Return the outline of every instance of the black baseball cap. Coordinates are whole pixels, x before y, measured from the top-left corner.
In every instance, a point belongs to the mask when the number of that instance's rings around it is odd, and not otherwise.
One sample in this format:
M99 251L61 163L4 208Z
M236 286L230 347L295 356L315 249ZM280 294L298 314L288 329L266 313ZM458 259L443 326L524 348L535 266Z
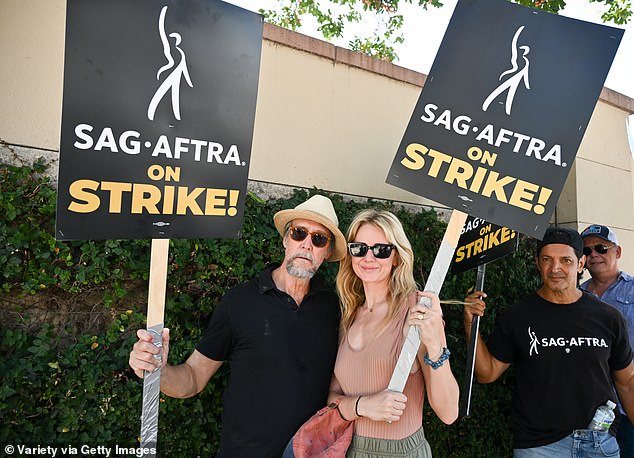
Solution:
M579 258L583 251L583 241L581 235L575 230L563 227L548 227L543 238L543 239L537 242L537 256L543 247L550 244L562 244L567 245L573 248Z

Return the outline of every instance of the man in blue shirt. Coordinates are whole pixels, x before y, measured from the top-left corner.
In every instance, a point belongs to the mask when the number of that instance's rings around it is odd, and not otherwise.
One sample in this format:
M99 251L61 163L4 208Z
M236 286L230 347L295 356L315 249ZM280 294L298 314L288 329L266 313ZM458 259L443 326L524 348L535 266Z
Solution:
M630 344L634 343L634 277L620 270L618 266L618 261L621 257L622 251L615 234L609 227L600 225L590 225L581 234L584 245L584 253L587 259L586 266L592 278L579 285L581 289L595 295L603 301L618 309L626 319ZM618 431L617 439L621 450L621 456L634 457L634 427L630 418L624 416ZM619 408L622 414L625 413L619 402Z

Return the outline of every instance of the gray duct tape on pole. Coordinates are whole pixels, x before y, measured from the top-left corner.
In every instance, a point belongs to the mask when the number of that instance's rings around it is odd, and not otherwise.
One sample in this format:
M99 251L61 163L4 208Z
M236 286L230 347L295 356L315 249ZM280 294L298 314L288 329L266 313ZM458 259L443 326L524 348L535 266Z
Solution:
M167 266L169 246L169 239L153 239L152 243L149 280L148 297L147 330L153 335L153 342L160 350L159 354L155 356L158 360L162 358L162 333L164 325L164 313L167 276ZM160 380L161 372L160 368L154 372L146 372L144 378L141 423L140 444L143 451L143 458L156 457L157 453L159 404L160 398Z
M141 447L144 451L144 457L148 456L156 456L158 428L159 405L160 391L160 380L161 370L160 368L153 372L145 372L143 387L143 396L141 426ZM155 358L160 360L162 356L162 337L163 323L147 328L153 337L153 342L161 351ZM146 449L150 449L146 455L145 451ZM155 453L151 453L153 449Z
M425 285L424 290L438 294L442 287L445 277L453 258L467 214L454 209L442 240L441 245L435 259L430 272L429 277ZM410 326L409 330L394 371L388 387L390 391L402 392L417 354L421 339L416 326ZM420 302L422 305L431 306L429 299L423 297Z

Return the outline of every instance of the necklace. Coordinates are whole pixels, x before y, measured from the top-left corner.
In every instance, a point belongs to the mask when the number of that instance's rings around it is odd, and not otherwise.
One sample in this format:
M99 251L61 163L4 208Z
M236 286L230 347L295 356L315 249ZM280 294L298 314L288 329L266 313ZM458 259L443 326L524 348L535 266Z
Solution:
M387 301L383 301L375 303L371 306L365 301L362 307L365 307L369 312L373 312L375 307L378 305L379 306L380 306L387 303Z

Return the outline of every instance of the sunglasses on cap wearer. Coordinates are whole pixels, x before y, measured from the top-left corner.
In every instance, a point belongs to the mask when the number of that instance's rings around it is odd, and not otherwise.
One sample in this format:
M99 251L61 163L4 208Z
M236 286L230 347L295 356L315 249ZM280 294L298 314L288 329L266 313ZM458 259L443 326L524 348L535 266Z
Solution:
M593 250L597 252L599 254L606 254L612 246L610 246L603 244L597 244L593 246L587 246L583 248L583 254L586 256L590 256Z
M326 246L331 239L330 236L321 232L309 232L306 228L297 226L291 226L289 229L289 234L291 239L295 241L300 242L307 238L310 234L312 245L318 248L322 248Z
M392 252L396 245L390 244L386 244L378 243L372 246L368 246L366 243L358 242L349 242L348 245L348 250L351 256L356 257L365 257L368 251L371 250L375 258L382 259L389 258Z

